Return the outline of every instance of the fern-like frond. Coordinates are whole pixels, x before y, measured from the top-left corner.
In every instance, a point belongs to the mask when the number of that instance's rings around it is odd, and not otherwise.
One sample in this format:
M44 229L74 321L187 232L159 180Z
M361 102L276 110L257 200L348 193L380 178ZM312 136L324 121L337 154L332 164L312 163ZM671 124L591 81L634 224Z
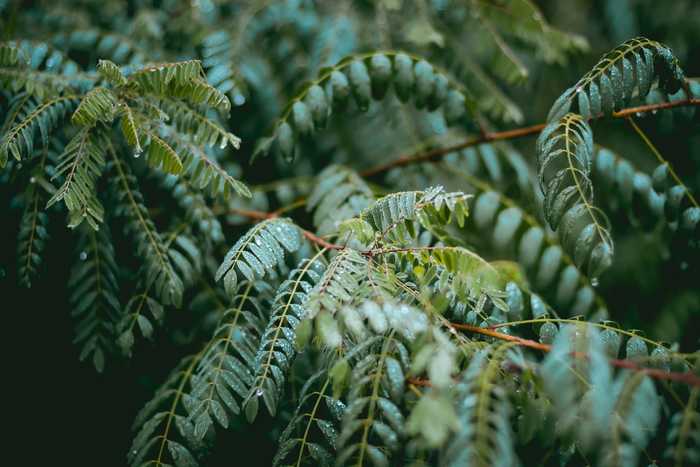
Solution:
M406 350L400 342L390 333L383 341L379 352L372 351L354 365L350 376L346 410L343 417L340 434L336 442L337 449L336 466L389 465L389 459L393 453L399 450L405 429L405 418L402 408L405 381L404 376L409 369L405 358Z
M115 325L121 314L121 308L118 297L117 268L113 244L106 226L97 231L87 228L78 229L77 259L68 281L68 286L72 291L70 297L71 313L77 321L75 342L81 346L80 360L90 357L96 369L100 372L104 369L106 355L114 352Z
M4 61L0 63L0 88L8 89L15 93L24 92L40 100L54 97L65 92L84 93L94 86L95 77L90 74L79 72L79 65L63 53L47 43L28 40L20 40L0 45L3 49Z
M254 226L233 245L226 255L216 273L215 278L217 282L223 277L226 290L232 293L236 290L240 273L246 280L253 281L262 278L278 264L283 264L286 252L295 252L301 245L301 235L299 230L290 219L278 218L264 221Z
M513 147L507 144L483 144L450 154L445 159L445 164L436 168L446 167L448 171L461 171L485 181L503 193L516 198L528 200L534 198L536 183L534 173L522 154ZM397 178L401 176L400 170L396 175Z
M276 415L279 401L283 394L286 377L296 355L295 345L297 327L306 314L304 306L309 293L320 279L324 269L320 262L321 252L314 257L303 260L298 267L290 272L288 278L278 288L272 306L271 316L260 339L260 344L255 357L255 378L245 402L247 414L251 422L257 410L248 409L250 405L258 406L257 398L262 397L268 411L272 416Z
M160 102L161 107L170 117L171 121L179 132L190 134L193 142L198 145L218 146L220 150L230 146L237 150L240 146L241 140L232 133L225 130L215 122L206 116L200 113L184 103L171 99L162 99Z
M117 343L125 356L131 357L136 340L136 327L144 338L151 339L153 335L155 327L163 324L165 313L163 305L152 296L156 294L155 283L149 284L142 280L137 286L137 293L130 298L116 327ZM202 254L194 239L182 226L168 235L164 245L172 262L182 278L185 286L191 286L202 271ZM142 272L145 278L147 271Z
M106 137L98 131L88 127L80 130L71 140L65 148L62 154L53 179L60 177L64 179L63 183L47 203L47 208L59 201L64 201L69 212L69 219L68 226L73 229L85 220L96 231L103 220L104 209L97 196L96 183L105 164L104 152L106 144Z
M556 237L548 234L538 219L528 213L515 201L493 190L491 186L471 176L465 178L469 184L474 186L477 190L471 212L464 231L469 242L486 248L490 246L498 257L515 259L529 278L531 289L543 295L555 305L557 309L572 316L588 314L594 306L595 315L604 318L608 315L605 304L591 285L591 280L578 268L569 254L563 250ZM450 170L452 174L465 175L460 171Z
M464 300L477 300L483 295L500 302L499 298L502 294L503 279L495 268L480 256L468 249L461 247L436 246L427 248L401 248L395 249L389 248L385 250L379 249L374 251L374 255L393 255L411 263L414 272L422 282L429 282L434 279L439 280L441 286L447 287L460 298Z
M474 355L455 391L455 395L459 428L444 450L440 465L445 466L485 466L518 466L519 462L513 447L513 435L510 424L511 406L506 389L499 382L502 378L503 366L514 350L511 342L485 348Z
M425 60L399 52L375 52L344 58L334 66L322 69L318 78L305 84L302 89L288 104L283 114L274 127L273 135L259 142L255 155L267 154L275 143L280 153L285 159L293 160L297 143L301 137L310 135L326 125L329 115L344 111L351 95L359 111L368 111L371 99L380 100L386 96L389 85L393 83L398 98L404 102L413 96L417 109L427 108L430 112L442 108L446 122L451 125L462 121L469 112L467 101L459 86L449 80L446 76Z
M320 236L337 232L341 222L356 216L372 202L373 198L372 192L368 185L354 170L332 164L319 173L317 177L318 182L308 198L307 209L314 212L313 221Z
M194 433L197 438L203 438L214 424L214 420L224 428L228 427L230 414L237 415L241 410L241 400L247 396L253 383L253 369L255 353L265 321L254 283L244 281L239 284L239 290L232 298L232 305L224 314L195 371L191 393L185 396L184 401L189 413L189 419L194 422ZM246 414L251 409L246 408Z
M129 106L124 102L120 102L120 108L122 115L120 122L121 130L128 144L134 148L134 154L140 154L143 150L140 143L139 130L135 114Z
M640 372L634 373L626 372L618 376L614 384L612 397L616 400L610 422L610 434L600 456L601 465L611 467L616 466L633 467L638 465L641 452L647 445L654 435L660 420L660 410L659 397L652 380ZM600 409L594 406L593 410Z
M665 450L665 456L674 462L675 467L680 467L685 465L689 466L700 462L700 412L698 408L700 393L700 388L695 388L690 391L689 399L683 410L674 414L671 419L671 429L667 434L668 442L672 444Z
M97 70L102 77L108 82L114 86L124 86L127 82L126 78L118 66L112 62L108 60L102 60L102 59L98 61Z
M379 233L381 237L404 243L414 238L416 234L414 221L418 220L422 226L439 237L448 237L445 226L454 222L462 228L469 211L467 202L470 196L460 192L446 193L442 187L432 187L420 192L399 192L388 195L380 199L363 211L361 217L372 226L375 231Z
M612 264L613 244L608 228L603 223L606 219L600 210L593 206L593 186L590 178L593 150L592 130L580 116L573 114L567 114L560 120L549 124L543 131L537 141L539 182L545 196L544 211L548 222L553 229L558 229L563 247L574 259L578 267L587 270L589 276L595 278Z
M575 52L585 52L590 48L585 37L570 32L557 29L547 23L545 17L535 3L529 0L511 0L500 7L489 4L480 5L480 12L488 18L496 26L532 46L536 49L536 55L547 63L567 64L568 54ZM520 21L513 22L513 17L518 17Z
M18 282L23 286L29 288L38 274L42 261L42 255L49 237L47 228L49 221L48 214L43 211L44 197L41 190L36 184L31 183L25 193L24 209L22 215L17 242Z
M221 224L210 207L206 202L203 196L198 192L193 190L192 186L173 175L168 175L162 178L162 185L169 190L173 197L180 207L185 213L186 218L191 222L199 238L203 239L207 243L217 244L223 241L224 237Z
M321 278L310 292L305 304L306 311L306 318L312 319L324 310L333 315L344 305L350 305L354 299L367 293L360 290L360 281L367 273L367 259L356 250L349 248L345 248L332 259ZM337 341L336 345L341 344Z
M185 99L194 104L203 104L226 111L230 110L230 103L227 97L215 88L207 84L201 64L197 59L187 61L161 64L147 67L130 75L127 80L135 85L138 90L158 96Z
M0 44L0 67L12 67L18 64L19 60L19 54L18 49L11 44L2 43L4 44Z
M299 396L299 402L291 420L279 438L278 449L272 463L273 467L290 466L299 467L303 466L332 465L332 461L343 412L345 408L344 403L332 397L330 393L331 387L331 380L326 371L321 371L312 376L304 385Z
M184 136L173 133L168 138L177 153L181 155L184 168L184 174L191 185L202 190L207 189L212 197L219 195L228 201L232 192L249 199L252 195L247 185L232 176L215 160L201 148Z
M145 263L144 273L146 284L155 286L155 295L166 304L180 305L184 288L182 280L177 273L162 239L151 219L141 194L137 187L136 179L130 172L127 165L112 152L113 158L111 168L113 187L118 199L118 205L115 211L117 216L123 217L125 221L125 229L132 238L136 244L136 251Z
M241 105L245 102L248 92L246 83L234 60L235 51L240 50L240 46L227 29L221 29L213 32L202 39L202 49L203 65L206 70L208 81L221 92L230 96L234 105Z
M116 342L120 349L123 355L130 358L136 341L135 332L136 326L144 338L151 339L154 329L154 322L158 324L162 323L164 318L164 307L158 300L151 296L153 287L150 287L144 284L139 284L137 293L130 298L125 307L121 318L116 325ZM147 317L147 310L152 318Z
M199 440L194 434L194 424L188 419L183 400L192 381L193 371L203 355L201 353L183 358L157 390L152 398L140 411L133 424L135 435L127 456L127 461L131 467L172 465L179 466L198 466L198 453L204 450L207 444Z
M88 92L81 100L81 101L71 118L71 122L76 125L90 127L94 125L98 122L111 123L117 110L117 98L111 90L101 87L97 87Z
M561 433L574 433L585 451L594 446L601 436L606 436L610 426L610 419L615 401L610 395L613 391L613 381L612 372L605 351L603 341L596 330L586 326L574 325L567 325L560 330L553 343L551 352L547 356L541 366L541 374L545 390L551 399ZM585 355L587 358L579 358L578 355Z
M62 96L47 101L37 106L20 121L14 125L3 135L0 141L0 168L4 167L10 155L19 160L34 152L34 140L37 129L41 135L42 141L46 146L50 130L58 124L68 112L72 111L78 100L76 96Z
M684 74L671 50L658 42L641 37L628 40L603 56L597 64L573 86L565 91L554 103L548 115L547 122L559 121L567 112L574 111L586 119L603 114L608 115L626 105L634 98L642 99L648 94L654 81L658 78L659 86L667 93L673 94L684 85Z
M151 133L147 153L147 161L150 166L158 168L166 173L173 174L178 174L182 172L183 166L181 159L172 147L165 141L155 134Z

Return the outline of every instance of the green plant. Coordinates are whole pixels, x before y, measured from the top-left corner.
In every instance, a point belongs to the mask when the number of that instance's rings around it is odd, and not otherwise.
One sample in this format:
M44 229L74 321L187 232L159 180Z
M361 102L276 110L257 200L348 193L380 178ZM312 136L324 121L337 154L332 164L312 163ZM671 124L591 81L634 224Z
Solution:
M700 187L697 107L700 103L700 83L684 73L685 61L663 43L638 36L612 49L571 87L545 73L574 67L573 56L590 50L587 39L552 26L530 0L314 2L310 1L156 2L59 2L0 3L0 104L4 117L0 131L0 185L8 228L18 239L1 258L14 292L49 282L64 288L81 360L89 359L100 374L152 353L158 368L175 365L164 381L147 383L148 400L134 422L128 465L210 465L245 446L244 433L274 449L252 453L250 465L606 465L693 465L700 460L700 355L697 349L700 208L691 191ZM549 100L541 88L526 108L517 88L533 82L553 83L562 95ZM687 135L687 146L667 161L653 142L670 134ZM66 225L75 251L53 250L52 239L64 236ZM520 126L547 108L546 122ZM73 265L64 287L59 274L66 261ZM400 12L402 2L416 11L407 19ZM535 147L517 139L538 135ZM634 145L655 158L632 155Z

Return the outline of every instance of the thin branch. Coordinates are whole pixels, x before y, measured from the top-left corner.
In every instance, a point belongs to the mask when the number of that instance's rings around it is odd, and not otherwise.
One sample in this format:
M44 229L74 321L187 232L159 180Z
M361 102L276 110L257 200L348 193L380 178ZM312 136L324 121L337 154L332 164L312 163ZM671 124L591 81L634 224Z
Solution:
M255 220L264 220L273 219L279 217L278 213L274 212L267 212L243 209L239 208L232 208L228 210L230 214L240 215ZM316 244L324 248L336 250L341 250L345 248L345 246L334 244L318 236L312 232L305 229L300 229L304 237Z
M360 176L367 177L375 176L396 167L400 167L419 163L436 161L453 152L470 147L489 142L514 139L540 133L547 123L540 124L498 132L489 132L475 138L471 138L459 143L440 148L436 148L422 153L406 155L394 160L360 172ZM612 114L612 118L626 118L632 115L685 106L700 106L700 99L693 98L679 101L645 105L623 109ZM599 119L605 116L601 114L592 119Z
M635 371L641 372L655 379L675 381L685 383L692 386L700 387L700 377L697 376L690 372L681 373L679 372L669 372L664 370L645 367L637 364L630 360L610 359L609 361L612 366L628 369ZM532 340L498 332L491 329L474 326L466 324L454 323L450 323L450 326L455 329L476 333L506 341L513 342L518 345L546 352L551 351L551 346L537 342ZM576 356L584 357L584 354L576 354Z

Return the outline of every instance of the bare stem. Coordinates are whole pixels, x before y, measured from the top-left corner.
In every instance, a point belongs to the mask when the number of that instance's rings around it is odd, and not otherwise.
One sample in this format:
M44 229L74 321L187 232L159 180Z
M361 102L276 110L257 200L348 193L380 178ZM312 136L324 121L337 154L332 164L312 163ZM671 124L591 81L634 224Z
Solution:
M426 162L431 162L439 160L448 154L466 148L489 142L514 139L540 133L547 123L540 124L498 132L487 132L478 137L468 139L462 142L416 154L405 155L394 160L374 167L361 172L360 175L367 177L375 176L393 168ZM693 98L679 101L645 105L623 109L612 114L612 118L620 119L634 115L685 106L700 106L700 99ZM601 114L593 118L599 119L605 116Z

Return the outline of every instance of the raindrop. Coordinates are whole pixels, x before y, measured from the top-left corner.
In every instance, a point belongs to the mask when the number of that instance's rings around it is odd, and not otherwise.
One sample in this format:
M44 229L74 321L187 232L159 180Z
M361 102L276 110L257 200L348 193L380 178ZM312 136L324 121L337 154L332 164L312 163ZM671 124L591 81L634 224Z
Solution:
M263 390L259 388L258 388L255 393L256 397L261 397L263 394Z
M635 114L636 118L637 116L638 118L643 116L644 115L640 112L636 112Z
M134 151L133 157L135 158L139 158L141 156L141 152L140 151L136 151L135 153Z
M219 149L224 149L226 147L227 143L227 142L226 138L222 138L222 139L219 145Z
M87 253L84 251L82 251L79 255L79 257L81 261L85 261L87 258Z
M599 281L598 278L592 278L590 282L593 287L597 287L599 285Z
M688 263L684 261L680 263L680 269L685 271L686 270L688 269Z
M651 111L652 115L654 115L659 111L655 109Z
M246 97L241 94L236 94L234 97L233 102L234 100L234 105L238 106L243 105L246 101Z
M31 185L32 184L36 183L36 178L32 176L29 181L30 181Z

